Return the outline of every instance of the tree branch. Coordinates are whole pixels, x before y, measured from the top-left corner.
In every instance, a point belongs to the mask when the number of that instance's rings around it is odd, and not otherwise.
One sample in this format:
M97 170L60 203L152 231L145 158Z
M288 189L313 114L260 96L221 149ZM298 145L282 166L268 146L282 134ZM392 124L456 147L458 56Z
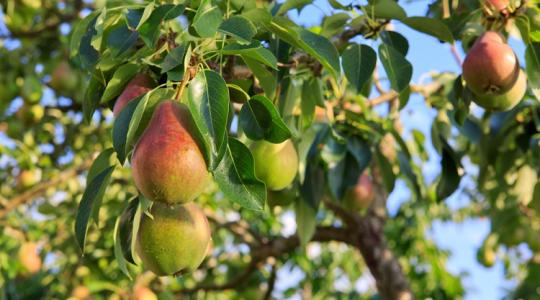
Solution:
M0 219L4 218L10 212L16 208L20 205L33 201L36 198L44 193L48 188L56 186L61 183L85 171L91 164L91 160L86 160L82 165L67 169L58 174L57 176L47 181L38 184L28 190L17 196L9 200L2 210L0 210Z

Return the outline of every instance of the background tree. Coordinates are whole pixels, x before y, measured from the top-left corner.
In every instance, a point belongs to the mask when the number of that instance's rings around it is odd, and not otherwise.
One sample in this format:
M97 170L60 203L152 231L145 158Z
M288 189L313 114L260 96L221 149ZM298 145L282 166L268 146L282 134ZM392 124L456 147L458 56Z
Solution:
M1 33L0 122L0 224L0 297L8 299L109 298L220 298L256 299L298 296L324 299L332 297L399 299L423 298L458 299L465 293L460 278L446 270L447 254L425 236L433 220L457 220L479 216L491 219L492 231L478 252L478 259L487 266L502 258L506 274L521 283L508 297L538 299L540 235L538 172L538 90L540 82L540 13L535 1L436 1L427 6L425 16L409 16L399 3L388 0L346 3L329 1L334 11L313 28L300 27L287 16L290 11L303 9L310 1L125 1L6 1L1 1L4 27ZM170 99L183 103L193 121L188 132L194 137L212 179L196 201L210 222L213 241L200 268L179 277L155 277L134 253L138 230L156 196L141 188L130 163L135 146L159 104ZM398 22L450 45L460 65L458 45L474 54L486 29L500 33L497 43L505 45L508 33L520 38L527 48L524 60L510 68L516 79L499 84L473 84L474 78L489 78L494 74L478 66L472 76L441 72L431 74L428 84L410 84L414 63L406 59L410 41L391 27ZM405 107L411 94L420 94L435 113L429 138L417 130L404 139L399 112ZM411 195L394 217L387 214L386 201L398 179L406 182ZM426 149L430 140L443 169L436 181L426 180L421 167L433 157ZM354 282L369 270L377 287L361 294L351 285L336 289L335 281ZM275 290L279 269L302 274L291 288ZM452 211L444 200L456 191L471 199L466 207ZM298 173L291 155L272 160L270 154L282 143L297 153ZM508 94L527 76L526 96L508 101ZM294 180L288 185L286 165L293 165ZM293 215L297 232L289 234L286 226ZM521 257L524 245L534 253L529 259ZM490 106L490 99L503 99L504 105ZM488 109L476 109L472 101ZM473 183L459 185L463 178Z

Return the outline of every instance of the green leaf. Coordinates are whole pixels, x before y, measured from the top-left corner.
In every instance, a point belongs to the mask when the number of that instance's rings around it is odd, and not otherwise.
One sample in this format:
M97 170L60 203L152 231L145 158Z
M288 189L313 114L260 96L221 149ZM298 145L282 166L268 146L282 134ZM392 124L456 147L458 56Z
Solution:
M86 239L90 216L96 214L99 209L99 204L110 181L110 177L115 166L112 166L107 168L93 178L87 185L78 208L75 223L75 233L78 244L82 252L84 253Z
M239 55L253 59L266 65L276 70L277 70L277 60L273 53L269 50L263 47L257 42L253 42L252 44L246 45L237 44L237 43L227 45L220 51L226 55Z
M112 56L118 56L122 54L134 46L140 34L137 31L130 29L126 23L122 23L111 30L107 36L107 48L110 49Z
M187 104L194 118L195 124L199 131L203 140L203 143L209 151L207 155L207 160L210 170L214 170L218 165L226 150L227 122L229 110L229 96L228 89L224 80L218 73L210 70L205 70L198 73L194 79L190 83L187 95Z
M317 210L307 201L303 198L301 198L297 201L295 201L295 212L297 228L297 234L300 240L301 245L305 246L312 238L316 230L316 218Z
M214 172L214 177L221 190L228 199L246 208L256 210L263 210L266 197L266 189L264 184L256 178L254 168L254 161L250 151L243 143L233 138L229 138L228 145L223 159Z
M389 46L385 44L381 44L379 47L379 56L389 79L392 87L395 91L400 92L407 88L411 79L412 75L412 66L400 52Z
M316 214L326 185L325 182L325 175L323 170L315 164L307 164L305 171L304 180L301 186L301 194L303 201L297 201L302 202L313 209Z
M137 29L144 43L150 48L154 48L160 34L160 26L163 22L177 17L182 14L185 8L183 5L166 4L156 7L152 12L149 18L144 23L140 22Z
M239 123L247 137L253 140L259 140L264 139L273 143L280 143L291 137L291 133L283 121L276 108L269 99L263 96L259 95L253 97L246 103L242 107L239 117Z
M90 24L94 24L95 26L95 21L97 17L100 13L99 11L93 11L91 13L78 23L75 26L71 34L70 41L70 57L74 57L78 55L80 50L82 40L85 35L87 31L91 31Z
M355 86L357 93L361 91L366 82L371 78L376 65L376 53L371 47L364 45L353 44L344 51L342 55L342 65L346 77L353 86Z
M185 44L183 44L171 50L167 55L163 61L161 65L162 70L161 71L162 74L168 72L173 69L184 64L184 58L187 48Z
M391 193L394 188L396 176L393 171L392 166L385 156L381 154L378 150L375 153L375 158L378 166L379 166L382 177L383 182L387 192Z
M90 81L86 89L85 94L83 100L83 110L84 122L89 123L92 117L100 102L101 96L105 88L103 84L95 78L91 77Z
M194 17L192 25L195 30L199 35L200 37L207 38L213 37L217 31L222 21L223 16L222 13L218 7L213 5L211 0L202 0L196 13Z
M90 19L80 40L78 50L78 54L77 59L80 63L81 67L89 70L93 68L99 59L99 53L92 45L92 38L97 32L95 28L96 23L97 19L97 14Z
M408 53L409 45L408 41L404 36L399 33L395 31L386 31L386 30L381 32L380 36L383 42L388 45L392 46L393 48L397 50L404 56Z
M338 13L327 16L323 18L322 26L320 34L325 37L330 38L335 35L342 32L350 18L350 15L347 13L341 12L343 13Z
M439 137L441 141L442 145L441 170L441 176L436 188L437 200L442 201L453 193L459 186L461 178L458 171L460 164L456 157L454 152L443 137Z
M115 166L114 157L114 153L115 155L113 148L107 148L99 154L93 162L88 172L86 180L88 182L90 182L100 173L111 166Z
M127 261L133 264L135 264L134 256L133 256L136 237L137 237L138 225L139 225L141 212L140 211L140 202L138 197L133 198L135 199L130 200L128 204L124 210L119 218L119 223L118 234L119 244L122 256Z
M143 12L135 29L138 30L139 30L142 25L146 23L151 16L154 11L156 7L155 3L151 2L145 7Z
M389 19L394 19L401 20L407 17L405 10L394 0L376 0L370 5L366 7L367 14L376 18Z
M247 19L253 23L258 27L262 27L266 26L270 23L272 19L272 14L271 16L270 12L265 9L261 8L258 8L243 12L241 16L245 17Z
M121 111L117 118L115 119L113 127L112 136L113 147L117 153L118 159L122 165L126 158L128 151L126 145L126 140L129 127L133 114L139 103L145 96L141 95L135 99L131 100Z
M301 110L302 116L301 114L302 126L305 130L310 127L313 121L315 113L315 108L317 104L324 102L322 88L320 80L317 78L312 77L303 82L302 90L301 105L300 103Z
M513 20L515 20L514 22L516 26L519 30L523 41L526 45L530 43L530 27L529 18L525 15L519 15Z
M454 42L453 36L451 32L445 24L441 20L425 17L420 17L416 16L414 17L409 17L402 20L403 23L412 28L416 30L427 34L433 36L442 41L450 43Z
M242 58L246 64L253 73L256 78L258 79L261 86L265 93L268 98L273 99L275 95L277 85L277 81L274 75L269 71L261 64L255 60L248 57L242 56Z
M529 87L537 99L540 99L540 42L533 42L528 45L526 49L525 55L526 65L526 70L528 79L528 83Z
M140 66L136 64L129 63L121 66L115 71L112 77L107 84L100 101L101 103L105 103L111 100L121 94L126 85L133 77L139 70Z
M300 12L305 6L312 3L312 0L286 0L279 8L277 12L278 16L285 13L289 11L289 10L296 9Z
M279 17L274 17L272 21L269 25L269 30L288 43L303 50L315 58L336 77L340 74L339 56L337 51L333 44L326 38L298 26L291 21L287 19Z
M228 34L245 43L251 42L252 37L257 33L256 29L252 22L244 17L240 16L233 16L222 23L219 28L219 31Z

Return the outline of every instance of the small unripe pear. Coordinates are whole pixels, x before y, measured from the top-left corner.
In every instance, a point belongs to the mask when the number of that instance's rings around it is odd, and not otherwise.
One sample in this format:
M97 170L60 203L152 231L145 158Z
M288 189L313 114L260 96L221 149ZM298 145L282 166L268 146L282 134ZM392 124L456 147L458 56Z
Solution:
M298 168L298 156L295 148L291 140L287 140L281 143L276 144L265 141L257 141L252 144L250 148L255 162L255 173L257 178L266 184L267 189L272 190L281 190L291 184L297 174Z
M170 206L166 204L158 203L154 203L150 211L152 218L143 213L137 239L136 249L145 267L159 276L172 275L179 275L191 272L197 269L204 259L207 252L211 237L209 224L206 217L203 212L196 204L192 203Z
M135 147L132 158L132 172L135 183L140 192L150 200L171 204L184 203L192 201L203 192L208 183L209 175L204 157L192 134L195 129L192 123L191 115L185 105L168 100L161 103L157 106L148 125Z
M37 245L33 243L24 243L20 248L18 254L19 259L21 263L24 268L28 273L33 274L37 273L41 269L42 263L40 256L39 258L38 252Z
M508 91L501 94L486 94L482 96L478 95L474 95L473 101L480 106L488 110L495 111L506 111L511 109L517 105L523 98L526 92L527 86L527 81L525 73L521 70L520 70L518 78L516 82L512 88Z
M369 206L373 201L375 195L373 189L373 184L370 177L364 172L358 179L357 184L346 191L344 202L344 206L348 209L355 210L363 210L369 207Z
M463 65L463 77L471 91L476 95L495 94L501 94L507 91L514 85L518 78L519 74L519 65L518 60L514 52L503 40L502 36L498 32L488 31L478 39L468 53Z
M129 81L124 90L121 94L117 99L114 106L113 110L113 114L116 118L120 112L130 101L151 90L155 83L149 75L145 74L139 74Z
M79 80L76 72L72 68L67 61L61 61L52 72L51 77L50 86L54 89L59 92L66 93L70 93L74 91L77 87L79 83Z

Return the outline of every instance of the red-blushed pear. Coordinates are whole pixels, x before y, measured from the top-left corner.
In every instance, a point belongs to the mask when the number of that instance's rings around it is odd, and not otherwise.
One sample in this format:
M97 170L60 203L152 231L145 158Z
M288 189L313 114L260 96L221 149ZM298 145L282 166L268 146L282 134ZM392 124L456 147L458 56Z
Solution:
M276 191L283 189L292 183L298 171L298 156L295 148L291 140L287 140L281 143L276 144L261 140L253 143L250 148L255 162L255 173L257 178L266 184L267 189Z
M73 92L77 87L79 83L79 79L76 72L72 68L67 61L63 60L56 67L51 74L51 80L49 84L53 89L59 92L68 93Z
M145 93L149 91L154 87L155 83L153 79L149 75L145 74L139 74L129 81L124 90L121 94L117 99L115 104L113 108L113 114L115 117L119 115L120 111L132 100Z
M367 209L374 199L375 193L374 195L373 185L372 181L368 174L364 173L358 178L357 184L354 186L349 188L346 192L344 201L344 205L347 209L356 210L356 211L361 210Z
M512 88L506 92L499 94L474 95L473 101L480 106L488 110L495 111L506 111L511 109L517 105L523 98L526 92L527 86L527 80L525 72L524 73L521 69L519 73L518 79Z
M193 130L195 130L191 116L186 106L172 101L168 100L158 104L146 129L135 146L131 162L134 181L140 192L150 200L172 204L184 203L192 201L203 192L208 183L209 175L204 157L192 134Z
M507 8L509 4L509 0L486 0L485 3L491 8L495 9L495 10L500 12L503 11Z
M136 246L136 250L143 263L143 266L159 276L174 275L180 275L192 272L198 268L206 256L211 238L210 228L204 212L194 203L172 206L160 203L154 203L150 211L152 218L143 213L139 229Z
M498 32L488 31L481 36L475 43L468 53L463 63L463 77L469 88L475 94L481 96L488 94L501 94L513 87L517 80L520 71L518 60L513 50L504 41L503 37Z

